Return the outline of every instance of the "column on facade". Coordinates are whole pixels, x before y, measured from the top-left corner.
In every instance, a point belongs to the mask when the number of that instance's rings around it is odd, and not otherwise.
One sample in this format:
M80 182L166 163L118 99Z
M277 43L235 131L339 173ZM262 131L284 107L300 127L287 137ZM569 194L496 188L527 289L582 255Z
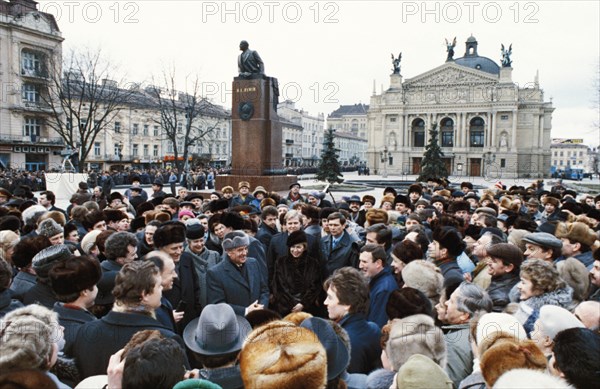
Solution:
M496 136L496 125L497 113L493 111L490 113L491 123L491 134L490 145L491 147L495 147L496 146L495 142Z
M543 141L544 123L544 114L542 113L539 118L539 136L538 145L539 149L542 149L543 145Z
M404 114L404 133L403 131L404 145L407 147L411 146L410 145L410 116L406 114L405 116Z
M513 110L512 113L512 132L511 130L512 136L511 134L512 140L512 151L516 151L517 139L517 110Z
M404 147L405 143L404 142L404 136L405 116L403 115L399 115L399 120L400 118L401 122L399 125L399 130L400 134L397 134L396 139L397 142L399 142L399 147Z
M469 143L468 142L468 134L469 130L467 126L467 112L463 112L462 115L461 124L463 131L463 145L465 148L468 147Z

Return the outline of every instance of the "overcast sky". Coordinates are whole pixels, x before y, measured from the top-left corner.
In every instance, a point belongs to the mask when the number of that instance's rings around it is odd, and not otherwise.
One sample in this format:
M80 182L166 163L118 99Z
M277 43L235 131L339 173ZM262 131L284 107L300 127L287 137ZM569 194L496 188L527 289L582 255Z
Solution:
M500 63L500 44L513 45L513 81L521 85L533 82L537 70L546 100L553 99L554 108L552 137L584 138L588 144L600 145L600 131L592 125L600 120L598 108L593 109L594 98L598 99L598 84L600 48L599 1L458 1L454 2L418 1L264 1L249 2L224 1L40 1L40 10L54 14L65 39L64 50L100 47L105 55L118 64L130 81L148 83L165 68L173 64L182 80L186 74L198 74L203 83L205 93L215 102L230 108L231 100L230 91L232 79L236 75L239 40L249 40L250 48L258 51L265 63L267 74L278 78L282 97L296 101L296 106L313 114L329 114L341 104L369 103L374 79L379 94L382 86L387 89L392 66L390 55L402 52L402 75L407 80L444 63L446 56L444 40L457 37L456 59L464 54L466 39L472 34L478 39L478 53Z

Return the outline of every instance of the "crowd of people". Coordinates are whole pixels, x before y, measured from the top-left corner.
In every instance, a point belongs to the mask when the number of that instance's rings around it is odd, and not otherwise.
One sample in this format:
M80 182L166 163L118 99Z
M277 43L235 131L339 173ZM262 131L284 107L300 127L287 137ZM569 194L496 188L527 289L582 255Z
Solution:
M583 389L600 387L600 196L582 195L561 186L547 192L541 179L528 187L497 185L479 192L468 181L454 188L445 180L436 178L414 184L402 193L389 186L380 198L352 195L330 203L323 192L305 190L295 182L284 195L244 181L201 195L192 171L189 177L131 175L125 179L131 185L123 194L104 184L109 177L80 183L66 210L57 207L55 193L43 190L36 198L28 182L0 190L0 387L113 388L333 388L513 388L542 387ZM186 183L175 192L164 187Z

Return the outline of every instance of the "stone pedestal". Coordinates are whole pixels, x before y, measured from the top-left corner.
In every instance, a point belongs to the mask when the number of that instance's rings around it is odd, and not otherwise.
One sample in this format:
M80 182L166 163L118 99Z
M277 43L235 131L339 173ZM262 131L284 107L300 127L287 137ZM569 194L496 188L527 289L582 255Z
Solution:
M277 79L261 75L257 75L250 79L238 77L234 78L232 92L233 96L232 109L232 174L227 176L217 176L217 189L230 184L236 191L238 181L249 181L252 189L258 185L264 186L268 191L278 191L287 190L290 184L297 180L297 176L287 176L283 168L282 157L282 126L276 111L276 107L278 100L278 93Z
M512 83L512 67L501 67L499 77L499 83L504 84Z

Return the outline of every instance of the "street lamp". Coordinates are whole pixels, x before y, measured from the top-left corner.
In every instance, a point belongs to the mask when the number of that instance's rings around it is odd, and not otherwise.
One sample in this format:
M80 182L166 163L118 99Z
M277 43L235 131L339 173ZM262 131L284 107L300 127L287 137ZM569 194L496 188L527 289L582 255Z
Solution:
M387 178L387 168L388 162L391 166L392 158L391 152L388 152L388 149L386 144L383 151L380 154L380 160L383 165L384 170L382 176L383 178Z

